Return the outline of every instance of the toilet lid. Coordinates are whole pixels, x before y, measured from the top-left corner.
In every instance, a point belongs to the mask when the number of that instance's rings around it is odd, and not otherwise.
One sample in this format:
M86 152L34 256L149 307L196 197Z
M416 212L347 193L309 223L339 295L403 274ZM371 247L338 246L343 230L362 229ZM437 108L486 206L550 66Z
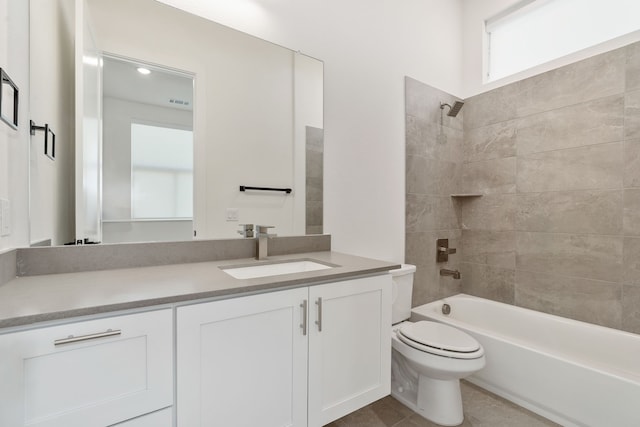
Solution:
M407 323L402 325L398 332L403 336L416 343L429 347L446 351L460 353L470 353L475 352L481 349L480 344L472 337L466 333L448 325L430 321L420 321L413 323Z

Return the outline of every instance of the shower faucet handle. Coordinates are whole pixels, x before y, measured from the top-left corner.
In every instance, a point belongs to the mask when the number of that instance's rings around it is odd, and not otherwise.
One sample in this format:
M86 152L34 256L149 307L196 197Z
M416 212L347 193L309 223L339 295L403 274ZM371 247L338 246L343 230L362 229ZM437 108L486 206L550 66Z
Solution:
M451 249L443 247L438 248L438 249L441 253L449 255L457 253L455 248Z
M455 248L439 247L438 246L438 251L445 254L455 254L457 250Z
M454 254L458 251L454 248L449 248L449 239L437 239L436 244L437 249L437 253L436 262L447 262L449 254Z

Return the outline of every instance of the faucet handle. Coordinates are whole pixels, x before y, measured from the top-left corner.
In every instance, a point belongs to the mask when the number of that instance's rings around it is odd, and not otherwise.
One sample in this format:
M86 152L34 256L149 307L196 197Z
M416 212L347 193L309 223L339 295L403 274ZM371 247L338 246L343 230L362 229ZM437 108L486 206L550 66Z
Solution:
M243 228L241 229L236 232L244 237L253 237L254 232L253 234L254 225L252 224L239 224L239 226Z

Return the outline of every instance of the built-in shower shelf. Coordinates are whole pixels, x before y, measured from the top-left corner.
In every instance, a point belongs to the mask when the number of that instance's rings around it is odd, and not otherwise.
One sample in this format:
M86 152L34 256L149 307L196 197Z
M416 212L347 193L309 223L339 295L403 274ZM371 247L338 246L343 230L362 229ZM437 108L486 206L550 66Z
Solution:
M450 196L454 198L463 198L478 197L482 197L483 195L484 194L476 193L463 193L459 194L451 194Z

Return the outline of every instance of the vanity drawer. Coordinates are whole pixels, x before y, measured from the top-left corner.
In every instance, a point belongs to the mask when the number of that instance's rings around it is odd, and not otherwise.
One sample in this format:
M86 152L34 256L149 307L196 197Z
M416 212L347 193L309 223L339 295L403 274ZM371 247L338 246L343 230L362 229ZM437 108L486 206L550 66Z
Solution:
M166 309L155 311L93 320L0 335L0 404L0 425L13 426L65 427L82 426L107 426L170 406L173 400L172 310Z

